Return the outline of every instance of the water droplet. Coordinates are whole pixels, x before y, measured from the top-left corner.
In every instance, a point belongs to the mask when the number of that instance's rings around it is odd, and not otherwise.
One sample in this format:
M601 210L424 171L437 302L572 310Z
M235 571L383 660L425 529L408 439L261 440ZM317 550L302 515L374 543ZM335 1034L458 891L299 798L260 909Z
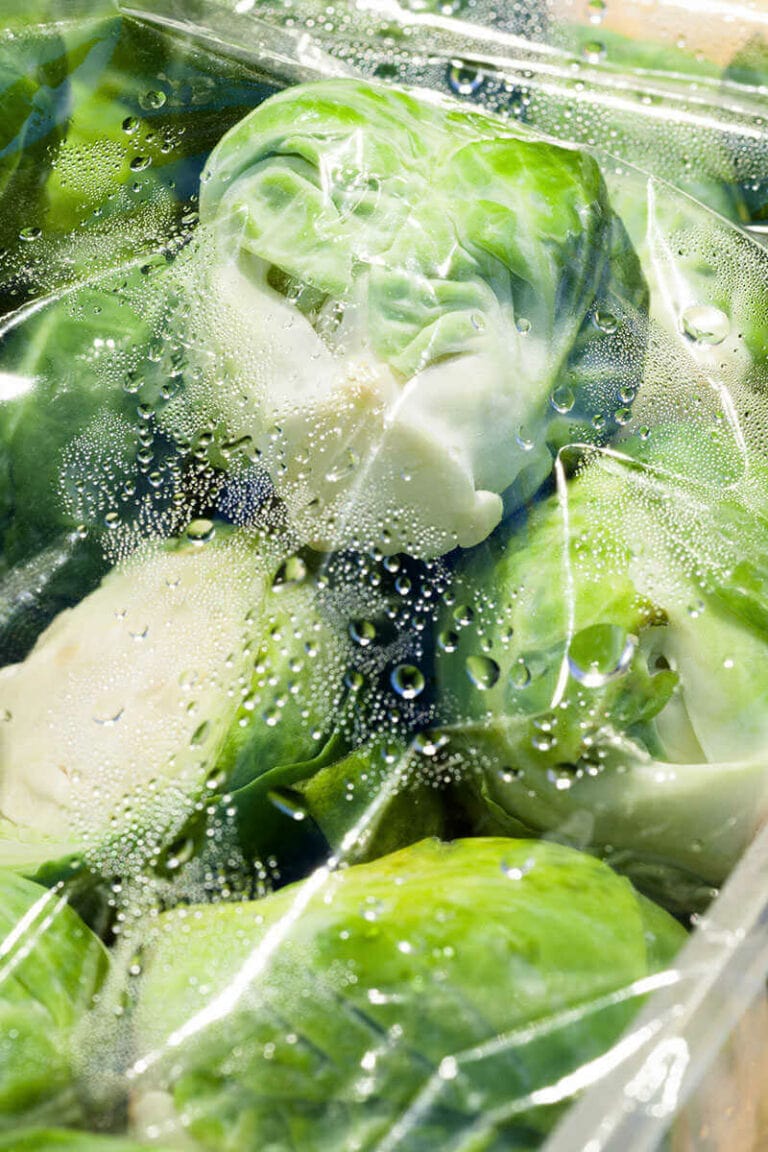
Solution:
M604 19L607 7L605 0L588 0L588 10L590 22L596 25L601 23Z
M503 858L501 864L501 870L508 879L518 881L523 879L527 874L531 872L535 865L535 859L529 858L522 861L518 859Z
M594 322L596 327L602 332L606 334L614 334L618 329L619 325L619 321L612 313L603 310L597 309L594 315Z
M124 712L124 708L120 707L118 710L108 712L110 713L99 715L94 715L93 719L96 724L103 727L111 727L118 723Z
M725 313L713 306L705 305L689 307L682 315L681 320L683 333L694 342L701 345L717 345L723 342L729 334L730 322Z
M420 669L415 666L403 664L396 667L391 671L390 682L394 690L405 700L412 700L419 696L425 688L425 679Z
M453 617L457 624L461 626L467 626L474 620L474 611L471 606L464 604L460 604L455 607L453 611Z
M513 687L518 690L526 688L531 683L531 672L523 659L519 658L513 666L509 675L510 681Z
M375 922L385 909L385 905L383 901L377 897L369 896L365 900L361 908L361 914L364 920L368 922Z
M534 447L535 442L530 432L525 426L521 426L516 433L516 444L524 451L531 451Z
M627 407L621 407L614 414L615 421L618 425L623 426L627 424L631 420L632 414L631 408Z
M472 684L481 691L489 690L497 683L500 675L500 669L497 663L491 658L482 656L469 656L466 661L465 667L466 673Z
M351 476L359 463L359 457L351 451L347 451L343 456L326 474L326 480L330 483L337 483Z
M203 743L210 731L211 726L208 720L206 720L197 727L190 740L190 746L196 747Z
M151 165L151 157L147 156L136 156L131 161L129 167L134 172L139 172L144 170Z
M626 672L632 660L637 641L618 625L597 624L579 631L572 639L568 655L569 669L573 678L588 688L599 688Z
M271 789L267 794L268 800L280 812L296 822L301 822L306 818L307 812L302 798L296 793L289 789Z
M456 94L463 96L470 96L475 95L483 83L484 77L480 70L460 60L455 60L450 63L448 74L448 84Z
M122 128L125 133L129 135L133 134L140 126L140 120L134 116L129 116L122 121Z
M189 541L195 544L202 544L211 540L215 534L215 525L208 519L201 518L191 521L186 530L186 536Z
M531 329L531 321L528 319L523 317L519 317L516 322L516 326L517 330L521 335L525 335L529 333Z
M171 846L165 865L167 869L173 871L178 869L190 860L194 853L195 846L193 838L187 837Z
M705 604L700 598L688 606L688 614L692 619L696 619L701 616L705 609Z
M140 106L147 110L156 110L162 108L167 100L166 92L156 89L145 92L139 99Z
M39 227L30 226L21 229L18 235L20 240L27 242L32 242L38 239L42 234L42 229Z
M351 621L349 627L349 635L353 641L362 647L368 647L375 641L377 633L374 624L370 621L364 619Z
M569 386L565 385L559 387L551 394L550 401L552 408L560 414L566 414L573 409L575 402L575 397L572 390Z
M435 757L439 752L449 744L449 737L444 733L437 733L428 731L424 731L417 734L414 738L412 746L414 751L418 754L430 759Z
M298 556L292 556L285 561L278 570L273 582L273 587L278 588L288 585L295 585L304 581L307 575L307 567L303 559Z
M606 57L606 47L602 42L595 40L590 40L584 44L582 51L585 58L590 64L598 64Z
M459 636L455 631L449 630L445 630L438 635L438 643L440 648L447 653L451 653L455 651L459 642Z

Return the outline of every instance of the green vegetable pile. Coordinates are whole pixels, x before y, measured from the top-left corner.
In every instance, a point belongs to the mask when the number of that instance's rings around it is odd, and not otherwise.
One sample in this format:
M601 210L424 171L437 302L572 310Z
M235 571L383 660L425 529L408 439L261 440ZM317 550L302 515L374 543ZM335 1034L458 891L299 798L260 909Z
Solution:
M1 147L0 488L0 1149L99 1152L519 1152L539 1148L653 990L666 981L691 924L746 849L768 807L766 658L768 654L768 469L763 445L766 253L709 209L575 146L437 95L347 77L280 87L247 60L227 61L111 9L73 3L64 20L44 10L0 40Z

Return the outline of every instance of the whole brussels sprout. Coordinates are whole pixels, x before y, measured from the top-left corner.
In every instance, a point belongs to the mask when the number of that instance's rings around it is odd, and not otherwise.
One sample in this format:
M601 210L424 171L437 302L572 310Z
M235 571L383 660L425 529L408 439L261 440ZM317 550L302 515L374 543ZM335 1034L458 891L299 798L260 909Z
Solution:
M536 1093L608 1049L636 1009L650 976L668 964L686 936L682 928L599 861L560 846L541 842L478 838L450 843L428 840L368 864L318 873L256 903L183 908L163 916L143 952L133 1017L132 1110L137 1136L150 1129L169 1142L190 1135L208 1150L333 1152L387 1148L407 1150L533 1148L563 1109L569 1090L548 1110Z

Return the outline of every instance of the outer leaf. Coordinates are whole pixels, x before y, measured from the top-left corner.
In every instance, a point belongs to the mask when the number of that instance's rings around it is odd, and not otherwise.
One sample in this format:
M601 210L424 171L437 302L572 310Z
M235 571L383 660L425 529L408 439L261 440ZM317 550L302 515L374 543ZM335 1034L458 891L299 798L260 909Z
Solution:
M138 1109L145 1093L166 1092L182 1126L211 1149L372 1150L384 1140L394 1149L523 1147L554 1118L531 1108L527 1094L602 1052L618 1034L638 1001L633 982L669 961L685 935L671 919L653 908L599 861L551 844L477 839L445 844L430 840L374 862L328 874L326 870L257 903L181 910L162 919L157 939L147 951L134 1021Z

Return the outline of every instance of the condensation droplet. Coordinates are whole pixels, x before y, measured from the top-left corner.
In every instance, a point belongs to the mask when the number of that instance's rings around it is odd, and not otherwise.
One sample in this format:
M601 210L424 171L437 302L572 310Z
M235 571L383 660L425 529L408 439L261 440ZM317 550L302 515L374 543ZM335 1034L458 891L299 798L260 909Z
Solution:
M599 688L626 672L632 660L637 642L635 637L628 635L621 626L608 624L597 624L579 631L572 639L568 654L569 670L574 679L588 688Z
M512 667L509 676L512 686L518 690L526 688L531 683L531 673L527 665L524 660L520 657Z
M606 56L606 47L601 41L591 40L584 44L582 51L585 58L589 63L594 64L600 63Z
M441 649L447 653L451 653L455 651L459 642L459 636L455 631L449 630L445 630L438 635L438 644Z
M215 534L215 526L211 520L201 518L191 521L186 530L186 536L188 540L195 544L202 544L211 540Z
M156 110L162 108L167 101L167 97L164 91L156 89L152 89L143 94L139 99L140 106L147 110Z
M606 334L614 334L618 329L619 325L619 321L612 313L598 309L594 313L594 322L596 327L602 332Z
M489 657L481 656L471 656L466 659L465 667L466 673L472 684L481 691L489 690L497 683L500 675L500 669L497 663Z
M124 708L120 707L117 711L102 716L94 715L93 719L96 724L102 727L111 727L118 723L124 712Z
M467 626L474 620L474 611L471 606L464 604L460 604L455 607L453 611L453 617L457 624L461 626Z
M420 669L413 665L402 664L393 669L390 678L390 682L394 690L405 700L412 700L419 696L425 688L425 679Z
M278 570L273 582L275 588L298 584L304 581L307 575L307 568L306 564L302 558L298 556L292 556L285 561Z
M550 398L550 402L553 409L560 414L567 414L573 409L575 402L575 397L571 388L567 385L563 385L554 390Z
M349 627L349 635L353 641L362 647L368 647L375 641L377 633L375 625L370 621L364 619L351 621Z
M501 870L508 879L518 881L523 879L533 868L536 862L530 858L523 861L515 860L511 860L506 858L501 861Z
M463 96L473 96L483 84L484 76L480 70L460 60L455 60L450 63L448 74L448 82L451 89L457 94Z
M267 795L270 802L276 809L296 822L300 822L304 820L307 814L306 809L298 795L287 789L275 789L269 791Z
M716 307L708 305L690 307L684 311L681 317L682 330L693 342L702 345L717 345L723 342L729 334L730 322L726 314Z

